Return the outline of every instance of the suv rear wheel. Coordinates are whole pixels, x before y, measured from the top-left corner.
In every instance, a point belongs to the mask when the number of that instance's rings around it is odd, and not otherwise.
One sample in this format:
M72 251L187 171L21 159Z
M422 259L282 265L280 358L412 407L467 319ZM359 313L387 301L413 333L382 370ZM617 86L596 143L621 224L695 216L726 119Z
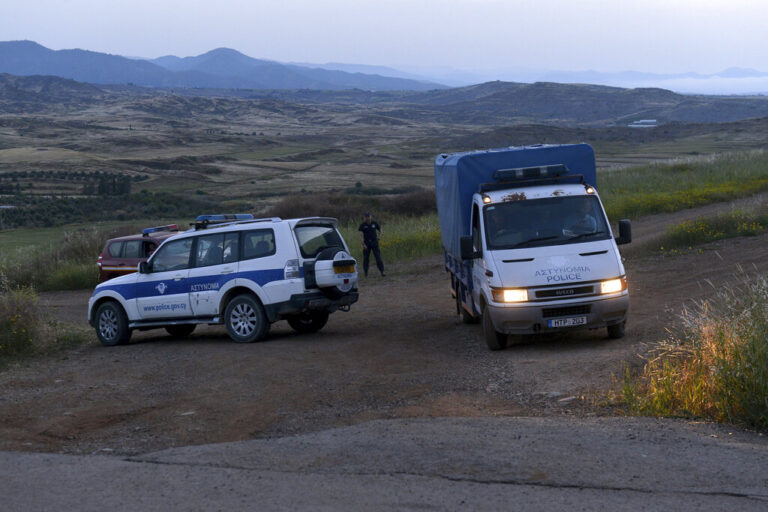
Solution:
M109 301L100 305L96 313L96 331L99 341L105 346L112 346L127 343L131 336L131 331L128 327L127 317L122 307L117 302Z
M233 341L240 343L249 343L261 340L265 337L269 329L269 323L267 319L262 306L256 298L251 295L243 294L235 297L229 302L225 310L225 323L228 334Z
M292 315L286 318L290 326L296 331L300 333L311 333L319 331L327 323L329 316L329 312L325 311L317 311L311 312L301 313L297 315Z

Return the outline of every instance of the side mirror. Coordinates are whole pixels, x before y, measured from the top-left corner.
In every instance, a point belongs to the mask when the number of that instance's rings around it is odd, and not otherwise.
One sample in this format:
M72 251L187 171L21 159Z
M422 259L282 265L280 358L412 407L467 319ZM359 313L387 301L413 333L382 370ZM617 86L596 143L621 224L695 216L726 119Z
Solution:
M138 272L142 274L146 274L150 273L150 266L148 262L147 261L143 261L139 263L138 268Z
M461 253L460 255L462 260L470 260L474 259L480 255L475 250L474 252L473 237L471 236L465 236L460 238L460 249Z
M619 245L631 243L632 239L631 228L631 224L630 220L626 219L619 220L619 236L615 240L617 245Z

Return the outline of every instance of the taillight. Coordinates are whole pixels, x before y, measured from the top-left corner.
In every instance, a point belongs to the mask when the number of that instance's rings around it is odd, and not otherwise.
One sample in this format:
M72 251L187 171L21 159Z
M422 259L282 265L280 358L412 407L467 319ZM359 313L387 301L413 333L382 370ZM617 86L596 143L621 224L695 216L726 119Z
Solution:
M103 257L104 256L100 254L97 261L97 265L100 269L102 267Z
M284 270L284 279L290 279L302 277L300 276L299 259L292 259L287 261Z

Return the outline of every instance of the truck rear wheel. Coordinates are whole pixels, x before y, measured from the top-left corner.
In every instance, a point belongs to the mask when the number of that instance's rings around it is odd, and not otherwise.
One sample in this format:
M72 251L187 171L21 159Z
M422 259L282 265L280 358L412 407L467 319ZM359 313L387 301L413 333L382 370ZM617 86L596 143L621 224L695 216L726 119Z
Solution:
M462 286L458 279L455 282L454 288L456 297L456 301L457 313L461 315L462 322L465 324L474 324L478 323L478 318L470 314L464 307L461 300L462 292Z
M322 329L329 319L329 313L326 311L313 311L315 312L300 313L300 314L287 317L287 320L290 326L296 331L300 333L313 333Z
M491 318L488 306L484 304L482 315L482 324L483 332L488 348L493 351L502 350L507 347L507 335L496 331Z
M243 294L235 297L229 302L225 310L225 323L228 334L233 341L240 343L249 343L261 340L265 337L269 329L269 323L264 312L263 308L257 299L251 295Z

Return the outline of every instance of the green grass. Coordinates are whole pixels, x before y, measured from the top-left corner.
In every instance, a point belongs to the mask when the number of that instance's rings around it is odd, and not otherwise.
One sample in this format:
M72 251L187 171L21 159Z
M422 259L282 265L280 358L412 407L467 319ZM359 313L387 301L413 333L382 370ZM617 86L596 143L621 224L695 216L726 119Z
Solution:
M749 278L737 289L721 289L716 298L711 301L702 303L684 315L684 331L662 342L649 356L647 362L637 376L627 370L623 383L622 401L634 415L700 417L740 424L768 431L768 281L765 277Z
M741 153L725 154L670 163L635 167L601 173L598 180L600 194L610 219L633 218L656 213L672 212L716 202L731 200L752 195L768 189L768 154L763 150Z
M439 253L442 249L442 245L438 220L436 214L432 214L419 217L393 217L382 219L382 225L383 235L380 241L380 247L384 263L391 262L406 261ZM350 248L353 257L362 263L362 247L358 230L359 223L349 223L340 227L343 236Z
M740 210L730 212L716 216L703 218L691 221L685 221L669 227L659 240L660 250L665 251L694 246L723 239L744 236L754 236L764 233L768 227L768 212Z

